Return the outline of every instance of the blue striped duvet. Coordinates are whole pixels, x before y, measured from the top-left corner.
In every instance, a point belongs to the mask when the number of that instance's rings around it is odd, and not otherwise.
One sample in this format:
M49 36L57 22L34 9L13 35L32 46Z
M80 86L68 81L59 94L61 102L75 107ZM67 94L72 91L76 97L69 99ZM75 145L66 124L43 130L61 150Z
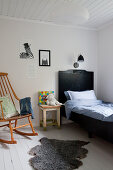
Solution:
M66 115L69 120L71 113L71 112L76 112L75 115L76 113L80 114L85 115L92 118L97 119L102 121L113 122L113 104L111 103L105 103L100 100L68 100L65 104ZM72 113L73 114L75 113Z

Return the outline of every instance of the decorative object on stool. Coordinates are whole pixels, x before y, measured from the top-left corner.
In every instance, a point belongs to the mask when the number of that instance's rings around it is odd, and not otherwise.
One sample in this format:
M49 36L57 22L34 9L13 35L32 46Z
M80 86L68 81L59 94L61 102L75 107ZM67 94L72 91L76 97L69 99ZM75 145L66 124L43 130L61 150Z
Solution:
M79 66L79 62L84 62L84 57L80 54L78 57L77 62L76 62L72 65L76 68L80 67Z
M55 99L54 94L50 94L46 97L47 101L47 105L53 106L57 105L61 105L63 104L59 102Z
M90 142L86 142L77 140L68 140L68 141L52 139L45 138L41 138L43 139L40 139L41 145L38 145L31 149L29 153L30 154L34 156L34 157L29 160L32 167L37 170L58 170L69 170L76 169L82 165L83 163L79 160L84 158L87 156L88 150L82 147ZM68 152L67 150L68 148Z
M39 105L41 104L42 105L46 105L47 103L47 96L50 94L54 94L54 91L40 91L38 92L39 98L39 103L38 101Z

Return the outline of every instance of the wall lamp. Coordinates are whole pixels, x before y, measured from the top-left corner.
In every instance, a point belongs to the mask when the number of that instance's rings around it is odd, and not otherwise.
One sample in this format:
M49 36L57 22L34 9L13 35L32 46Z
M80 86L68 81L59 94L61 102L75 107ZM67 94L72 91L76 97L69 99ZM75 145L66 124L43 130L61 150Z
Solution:
M79 62L84 62L84 57L80 54L78 57L77 62L76 62L72 65L76 68L80 67L79 66Z

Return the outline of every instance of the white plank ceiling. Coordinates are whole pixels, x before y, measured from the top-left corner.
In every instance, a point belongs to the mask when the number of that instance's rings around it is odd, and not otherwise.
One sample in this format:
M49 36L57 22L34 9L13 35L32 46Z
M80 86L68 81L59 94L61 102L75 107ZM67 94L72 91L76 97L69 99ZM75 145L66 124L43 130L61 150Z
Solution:
M97 29L103 26L112 22L113 18L113 0L0 0L0 15L2 16L9 17L13 17L19 19L35 20L36 21L47 22L52 23L51 18L54 11L58 6L63 6L63 4L65 1L69 1L69 3L73 3L74 4L79 5L88 9L90 16L89 20L84 24L80 25L81 26L89 28Z

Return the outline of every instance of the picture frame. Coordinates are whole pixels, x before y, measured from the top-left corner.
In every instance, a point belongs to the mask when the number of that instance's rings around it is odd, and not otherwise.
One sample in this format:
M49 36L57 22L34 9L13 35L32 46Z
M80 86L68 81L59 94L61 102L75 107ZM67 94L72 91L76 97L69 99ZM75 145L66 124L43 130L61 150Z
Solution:
M39 66L49 66L51 65L50 61L51 63L50 56L50 50L39 50Z
M21 41L20 44L20 50L19 55L20 59L34 59L34 52L31 41L25 40L27 41Z

